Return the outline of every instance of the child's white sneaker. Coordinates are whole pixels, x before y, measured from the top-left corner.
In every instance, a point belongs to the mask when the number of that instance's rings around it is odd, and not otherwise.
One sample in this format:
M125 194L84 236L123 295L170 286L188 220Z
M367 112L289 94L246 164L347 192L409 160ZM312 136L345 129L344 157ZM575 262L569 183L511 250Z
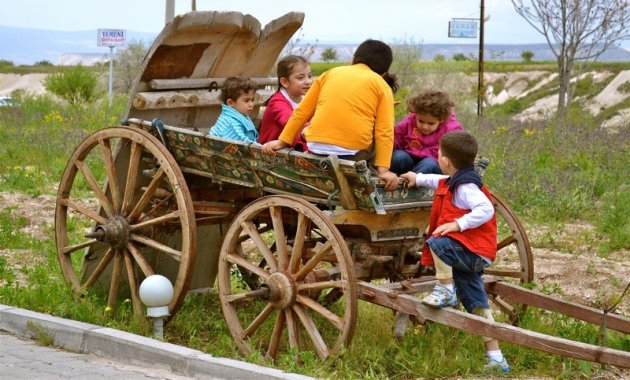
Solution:
M487 363L484 367L484 372L491 373L501 372L504 373L509 373L510 371L510 367L505 358L505 357L500 361L488 358L488 362Z
M453 307L458 306L458 301L456 295L456 291L454 287L453 290L449 290L445 285L437 284L434 288L431 294L422 299L422 303L436 308Z

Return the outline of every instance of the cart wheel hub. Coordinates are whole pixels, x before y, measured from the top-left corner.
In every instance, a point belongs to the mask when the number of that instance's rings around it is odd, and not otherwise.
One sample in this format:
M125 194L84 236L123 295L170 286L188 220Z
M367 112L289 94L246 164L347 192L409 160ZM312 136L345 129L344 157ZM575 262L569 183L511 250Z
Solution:
M117 216L112 218L108 224L96 226L94 232L84 235L88 238L94 238L101 242L109 244L117 248L125 247L129 240L129 226L126 220L123 217Z
M274 272L270 277L266 285L268 286L270 295L269 298L270 303L277 309L284 309L291 306L295 301L297 293L297 288L295 283L289 274L278 272Z

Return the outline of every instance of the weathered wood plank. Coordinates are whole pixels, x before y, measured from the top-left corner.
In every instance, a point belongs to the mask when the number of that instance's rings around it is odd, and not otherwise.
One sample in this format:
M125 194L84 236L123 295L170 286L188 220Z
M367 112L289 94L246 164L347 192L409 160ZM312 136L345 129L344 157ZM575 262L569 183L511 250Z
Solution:
M481 317L450 308L436 309L422 304L420 299L410 295L398 294L394 291L362 281L358 281L358 294L361 299L426 320L435 322L477 335L485 336L550 353L583 360L614 365L619 367L630 368L630 352L601 347L543 334L502 323L493 322Z
M184 91L170 91L148 92L140 92L136 94L133 99L133 107L143 110L148 109L163 109L193 107L202 107L222 104L219 98L219 91L197 90L188 90ZM260 106L270 97L274 94L274 91L264 90L258 90L255 105Z
M500 281L486 283L486 287L489 293L495 294L518 303L526 304L546 310L560 313L564 315L601 326L604 320L604 315L603 311L576 303L562 300ZM619 315L609 313L606 316L606 327L613 330L626 333L630 333L630 319Z
M219 88L224 84L226 77L219 78L192 78L170 79L154 79L149 82L150 87L155 90L165 90L208 89L213 82L215 82ZM275 86L278 84L277 78L273 77L261 77L259 78L248 78L260 87Z

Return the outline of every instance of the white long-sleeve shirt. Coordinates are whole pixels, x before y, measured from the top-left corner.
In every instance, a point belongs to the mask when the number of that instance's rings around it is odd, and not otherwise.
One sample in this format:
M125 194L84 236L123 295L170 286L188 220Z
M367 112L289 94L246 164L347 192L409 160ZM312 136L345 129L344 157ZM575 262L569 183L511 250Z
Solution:
M476 184L471 183L467 183L458 186L453 195L453 204L459 208L469 210L470 212L455 220L461 231L477 227L489 221L494 215L494 208L490 200L481 190ZM434 174L424 174L420 173L416 175L416 186L428 187L434 190L437 189L440 180L449 176Z

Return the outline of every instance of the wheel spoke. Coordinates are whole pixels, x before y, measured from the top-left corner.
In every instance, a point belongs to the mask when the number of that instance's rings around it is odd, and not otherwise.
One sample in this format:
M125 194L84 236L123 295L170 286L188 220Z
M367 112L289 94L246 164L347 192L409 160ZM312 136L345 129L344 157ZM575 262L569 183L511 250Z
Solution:
M332 324L340 330L342 330L344 325L343 319L332 312L311 298L300 295L297 296L297 301L313 310L321 315L331 322Z
M142 150L142 146L134 141L132 141L130 153L129 164L127 175L125 190L122 206L122 215L127 216L129 208L134 196L136 188L136 181L138 177L138 172L141 154Z
M182 256L182 252L171 248L159 242L144 236L132 233L130 236L130 239L156 249L168 255L176 261L180 261Z
M109 184L109 189L112 195L112 199L114 210L116 213L120 212L121 202L121 197L117 174L114 163L111 149L110 140L106 139L100 139L98 140L105 166Z
M95 239L90 239L90 240L74 245L64 247L62 250L62 253L67 255L80 249L88 247L93 245L99 241Z
M245 232L249 235L251 239L265 259L273 272L278 271L278 265L276 259L271 251L267 246L263 240L257 229L253 223L249 221L241 222L241 226Z
M251 263L245 259L233 253L227 255L226 258L227 261L233 264L235 264L244 268L250 272L257 275L265 280L269 280L269 274L263 269Z
M285 311L279 309L270 340L268 349L266 355L267 360L271 358L276 358L285 322Z
M138 249L132 242L127 242L127 248L134 259L142 271L145 277L155 274L150 264L146 260L142 254Z
M295 280L298 281L302 280L317 264L321 261L325 254L326 254L330 251L332 247L332 241L327 241L314 256L310 258L307 262L295 275Z
M328 349L315 324L311 318L302 306L298 304L294 304L292 308L295 312L300 320L302 324L305 328L319 356L322 360L326 359L329 355Z
M290 348L297 350L299 349L299 325L295 315L294 311L289 308L284 310L287 326L288 339Z
M268 289L258 289L250 291L241 293L232 294L226 297L226 301L230 303L235 302L240 302L258 298L260 298L269 293Z
M111 280L108 298L107 307L114 309L115 305L118 294L119 287L122 275L122 267L123 263L122 256L122 252L116 250L114 254L114 260Z
M497 244L497 251L498 251L506 247L511 244L515 243L518 241L513 237L515 236L510 235L502 240L498 243Z
M166 174L163 167L160 167L145 190L140 199L134 208L128 216L128 220L134 220L145 208L153 196L159 185Z
M101 205L107 214L111 219L115 214L113 207L105 193L101 188L92 174L89 168L84 161L79 160L75 162L75 166L81 171L88 183L90 187L97 197Z
M163 223L175 219L179 218L181 213L179 210L177 210L170 213L154 218L150 219L134 225L130 225L130 230L133 231L149 226L156 224Z
M499 277L504 277L519 279L523 283L527 282L526 273L522 272L517 269L503 269L496 267L498 268L488 268L484 270L486 274Z
M69 207L82 214L90 218L96 222L103 225L108 223L108 220L104 217L99 215L95 212L84 207L69 199L63 199L59 202L64 206Z
M102 257L100 261L97 266L83 285L80 291L82 292L93 285L100 276L104 270L111 261L114 255L114 252L111 247L110 247Z
M298 269L299 265L302 255L302 251L303 251L306 232L309 224L303 213L298 213L298 219L296 232L292 251L289 265L288 269L289 273L295 273Z
M302 283L297 285L298 291L303 292L315 291L332 288L342 288L342 281L321 281L323 282L306 283Z
M268 303L262 311L252 322L247 328L242 331L241 335L241 339L247 338L253 334L267 319L271 313L274 309L272 304Z
M123 251L124 259L128 277L133 307L136 317L139 319L143 318L143 308L142 303L139 296L139 292L138 281L137 277L132 260L131 255L128 251Z
M270 213L274 230L275 237L276 247L278 254L278 265L281 270L285 270L288 265L288 249L286 241L286 237L282 218L281 207L271 206L270 209Z

